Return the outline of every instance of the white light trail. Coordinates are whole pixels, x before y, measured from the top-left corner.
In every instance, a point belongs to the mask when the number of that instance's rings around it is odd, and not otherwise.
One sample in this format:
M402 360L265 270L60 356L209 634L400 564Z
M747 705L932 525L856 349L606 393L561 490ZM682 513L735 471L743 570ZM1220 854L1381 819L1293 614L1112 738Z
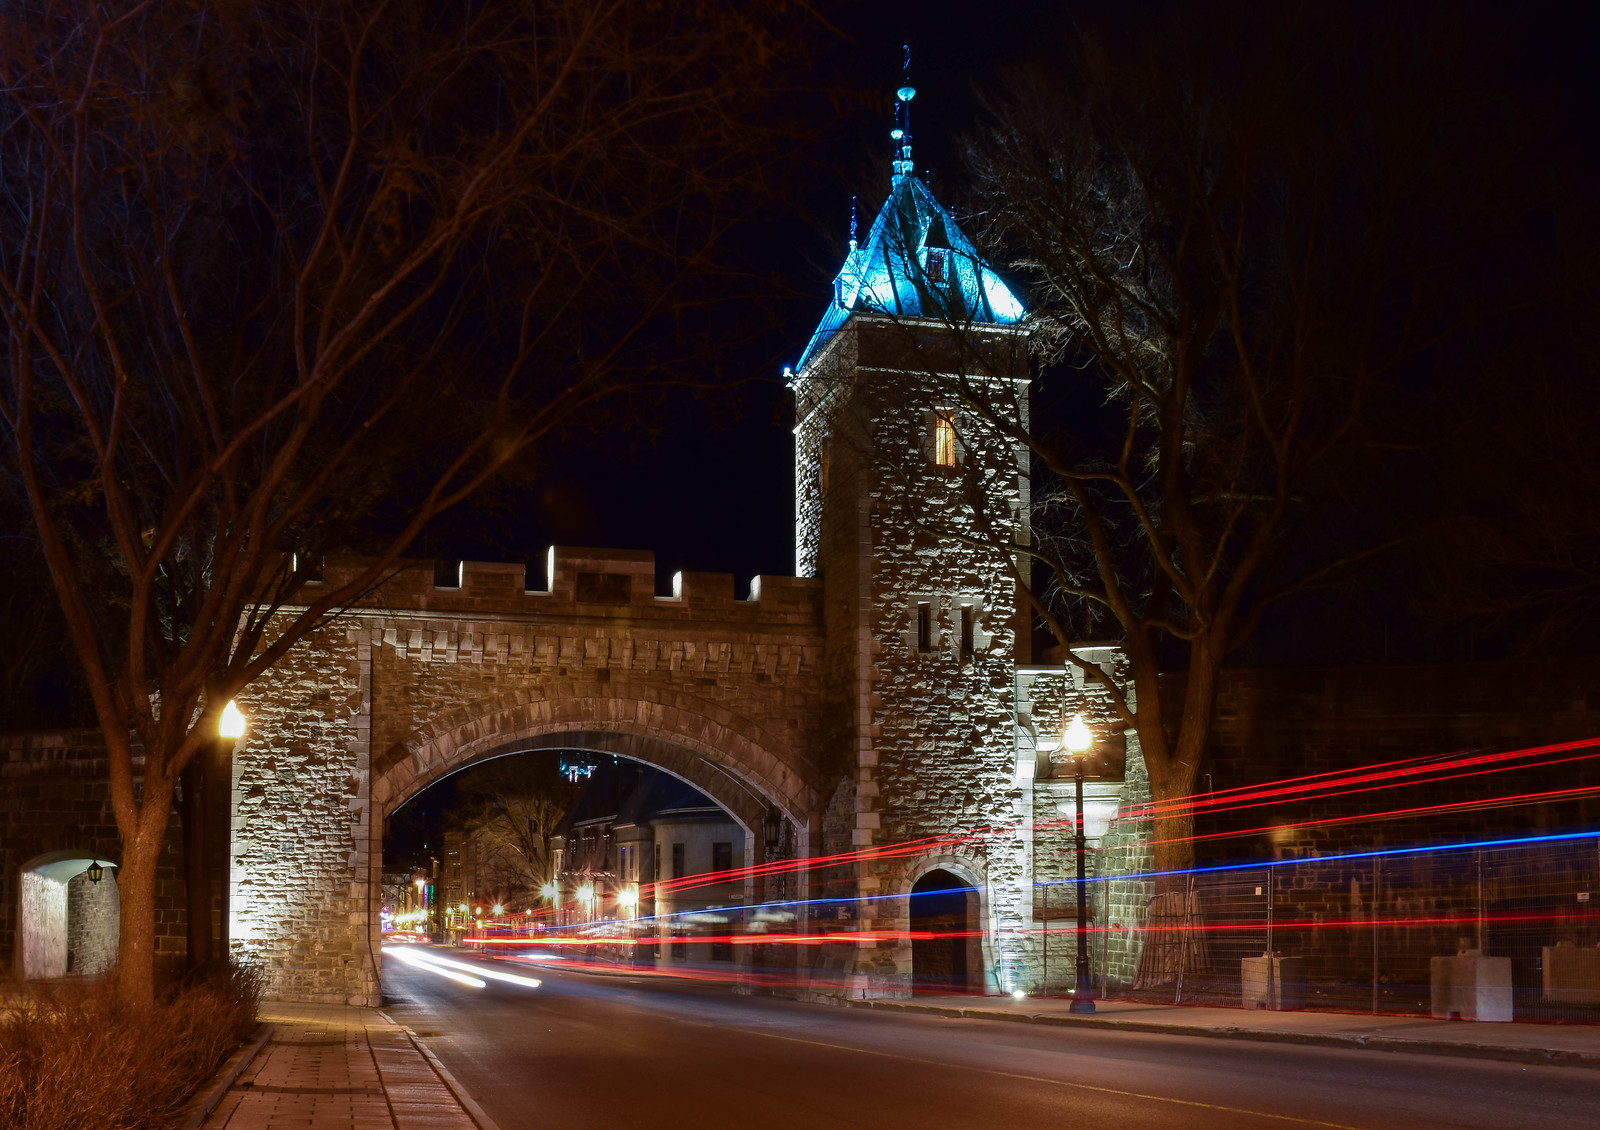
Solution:
M476 987L483 987L484 983L479 977L520 985L531 988L538 988L542 983L539 979L506 972L476 964L463 963L431 953L394 947L385 947L384 953L393 952L403 960L415 965L420 965L440 974L457 978L462 976L452 971L459 970L471 975L468 979L476 982Z
M476 988L483 988L487 983L483 980L462 974L432 963L414 951L399 947L383 947L383 953L397 958L407 963L459 983Z

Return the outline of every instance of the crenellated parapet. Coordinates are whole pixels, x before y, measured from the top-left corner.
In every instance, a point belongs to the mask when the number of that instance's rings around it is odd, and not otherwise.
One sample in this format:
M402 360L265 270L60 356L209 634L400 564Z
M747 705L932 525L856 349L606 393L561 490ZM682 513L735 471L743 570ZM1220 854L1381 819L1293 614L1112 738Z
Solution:
M759 575L751 579L748 598L736 600L733 574L682 572L673 575L668 593L657 593L655 555L649 551L551 546L542 567L533 570L521 563L460 562L452 583L440 584L432 561L400 560L373 591L352 606L352 610L404 610L460 616L483 615L571 620L593 618L715 623L755 628L805 626L821 621L821 582L810 578ZM370 563L366 558L333 556L324 563L321 580L305 585L301 599L309 601L317 590L356 579Z

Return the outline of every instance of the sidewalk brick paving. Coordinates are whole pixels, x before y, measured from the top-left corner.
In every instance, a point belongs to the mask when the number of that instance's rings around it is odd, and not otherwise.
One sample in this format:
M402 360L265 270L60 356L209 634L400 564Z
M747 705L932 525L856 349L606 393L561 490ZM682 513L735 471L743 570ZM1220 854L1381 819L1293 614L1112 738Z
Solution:
M478 1130L478 1126L431 1063L401 1028L375 1010L341 1006L267 1003L261 1018L275 1026L270 1042L240 1076L205 1125L206 1130L280 1130L309 1127L343 1130Z

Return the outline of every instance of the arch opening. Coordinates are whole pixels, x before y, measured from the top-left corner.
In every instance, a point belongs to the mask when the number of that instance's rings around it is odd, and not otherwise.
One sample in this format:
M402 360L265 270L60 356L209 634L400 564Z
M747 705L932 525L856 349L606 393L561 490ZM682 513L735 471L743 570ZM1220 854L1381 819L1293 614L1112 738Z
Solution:
M29 980L98 975L115 965L120 938L120 898L116 880L116 868L92 856L69 850L35 858L21 869L20 880L18 956L21 976ZM89 867L99 863L103 871L98 882L90 881Z
M983 974L982 940L979 925L979 893L968 880L939 867L921 876L912 886L909 899L909 925L912 935L912 993L958 993L981 990Z
M385 844L382 901L387 931L458 942L487 926L517 933L552 927L575 936L596 935L593 957L638 966L701 966L714 970L747 963L748 950L725 939L759 913L775 921L782 911L750 911L762 895L748 867L767 858L772 828L768 798L747 789L740 812L703 787L730 778L684 772L687 762L665 767L656 760L569 746L555 737L535 749L493 749L415 792L392 812ZM505 834L508 815L543 820L543 856L535 861ZM772 846L786 851L798 837L787 827ZM483 804L485 788L499 791L490 805ZM527 797L508 796L520 783ZM604 941L613 932L626 943ZM416 849L431 843L431 854Z

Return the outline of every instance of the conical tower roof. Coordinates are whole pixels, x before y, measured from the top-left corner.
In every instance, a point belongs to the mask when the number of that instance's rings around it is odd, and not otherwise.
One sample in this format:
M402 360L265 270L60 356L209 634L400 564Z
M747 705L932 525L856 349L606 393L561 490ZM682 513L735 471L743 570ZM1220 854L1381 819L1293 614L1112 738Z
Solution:
M897 161L892 190L872 225L864 245L853 247L834 283L834 297L793 371L800 375L855 313L951 323L1009 325L1021 321L1025 312L1022 302L983 259L952 217L920 180L908 171L909 160Z

